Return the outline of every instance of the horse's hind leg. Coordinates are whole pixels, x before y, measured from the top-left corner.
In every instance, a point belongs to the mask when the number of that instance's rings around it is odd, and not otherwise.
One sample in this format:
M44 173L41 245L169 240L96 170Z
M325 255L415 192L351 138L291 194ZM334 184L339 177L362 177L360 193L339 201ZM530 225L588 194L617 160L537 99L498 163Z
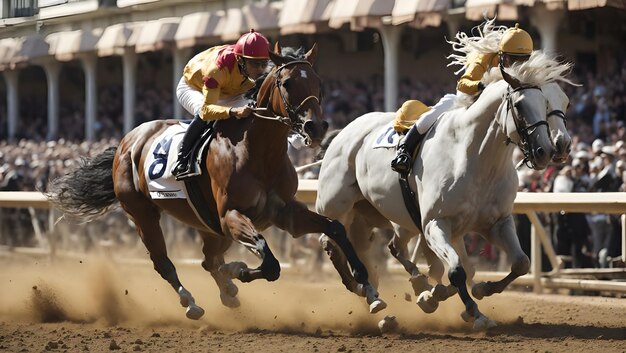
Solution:
M489 296L496 293L500 293L515 279L528 273L530 266L530 261L526 254L522 251L515 229L514 222L511 215L493 226L486 238L489 242L495 245L504 251L512 262L511 271L506 277L499 281L495 282L488 281L479 283L473 286L472 291L472 295L479 300L486 296Z
M187 308L186 312L186 316L191 319L197 320L204 314L204 310L196 304L194 299L190 292L184 288L179 279L174 265L168 257L165 243L162 231L159 224L160 214L159 210L148 200L139 194L130 200L126 197L119 198L123 208L134 222L137 230L143 242L150 254L150 257L154 265L154 269L175 289L179 296L181 305Z
M302 203L292 200L281 209L274 220L275 225L296 237L309 233L323 233L328 240L327 244L333 247L332 253L337 254L330 258L341 276L343 282L348 289L366 298L371 313L375 313L385 308L387 304L378 297L378 292L369 282L367 269L358 256L347 236L345 228L340 222L333 220L311 211ZM352 269L351 280L347 274L346 262ZM356 291L355 286L352 280L356 281Z
M370 313L375 313L386 308L387 304L378 297L378 293L375 287L371 285L364 285L357 282L353 276L348 265L347 259L341 248L331 239L327 235L323 234L320 238L320 242L323 248L329 256L331 262L340 276L343 284L350 291L362 297L365 297L368 305Z
M219 235L215 235L205 232L199 232L203 240L203 246L202 250L205 258L202 263L202 267L212 275L220 291L220 298L223 305L233 308L239 307L240 303L236 296L238 292L238 288L229 277L225 276L219 269L225 263L223 255L232 243L232 239L228 237Z
M425 226L425 237L429 246L437 255L441 259L447 262L449 266L448 276L450 281L458 290L459 295L465 306L465 310L461 316L466 321L474 321L474 329L483 329L495 326L495 323L480 312L477 305L471 297L468 291L466 283L466 273L460 262L459 256L452 245L450 240L451 232L449 221L441 219L433 219Z
M257 269L249 269L244 263L240 262L231 263L220 266L220 272L229 278L236 278L244 282L250 282L254 280L263 278L269 281L274 281L278 279L280 275L280 265L278 261L274 256L263 236L257 232L251 220L246 216L236 210L228 210L222 220L222 229L226 230L232 238L240 242L250 250L262 258L262 264Z

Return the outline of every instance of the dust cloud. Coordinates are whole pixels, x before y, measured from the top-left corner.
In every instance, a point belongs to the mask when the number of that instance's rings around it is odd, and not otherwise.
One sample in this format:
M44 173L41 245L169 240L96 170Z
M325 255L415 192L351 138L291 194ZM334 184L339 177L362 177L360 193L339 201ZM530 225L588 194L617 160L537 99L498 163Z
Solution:
M308 274L299 274L297 269L286 270L277 282L258 281L246 284L237 281L241 306L236 309L224 308L219 299L219 292L211 276L199 266L179 265L178 272L181 282L194 296L197 304L205 309L205 315L198 321L187 320L175 291L148 265L118 265L109 259L87 256L83 259L51 261L44 259L1 260L2 270L0 274L0 318L25 323L71 322L104 327L119 325L137 327L177 326L211 330L250 332L264 331L313 334L324 332L337 332L353 334L379 334L377 322L387 315L396 315L401 333L416 333L427 331L462 332L471 330L471 326L462 321L459 315L464 306L456 296L441 304L436 314L424 314L415 303L415 296L409 295L411 288L408 281L398 280L399 275L394 275L395 280L382 283L379 290L382 299L388 303L388 308L374 315L370 314L365 300L347 291L342 285L338 276L330 273L313 278ZM496 300L492 306L489 298L478 303L484 314L501 323L514 322L517 317L509 302L504 309Z

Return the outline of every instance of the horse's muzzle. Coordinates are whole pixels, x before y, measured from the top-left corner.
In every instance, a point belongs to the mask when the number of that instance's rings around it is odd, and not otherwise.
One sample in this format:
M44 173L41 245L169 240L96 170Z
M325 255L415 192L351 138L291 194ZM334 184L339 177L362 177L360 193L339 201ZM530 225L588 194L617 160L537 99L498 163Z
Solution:
M329 125L325 120L306 120L303 126L303 132L307 140L309 147L315 147L319 145L323 139L328 129Z

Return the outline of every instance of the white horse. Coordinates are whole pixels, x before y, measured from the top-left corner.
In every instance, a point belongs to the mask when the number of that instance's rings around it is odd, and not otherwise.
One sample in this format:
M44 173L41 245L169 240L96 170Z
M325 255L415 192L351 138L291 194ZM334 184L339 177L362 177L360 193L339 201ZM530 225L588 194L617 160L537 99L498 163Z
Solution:
M468 108L459 108L446 113L430 131L417 154L409 181L416 194L416 200L421 211L421 226L430 250L431 276L443 275L443 267L434 255L449 265L448 277L453 286L457 289L466 308L462 315L465 320L475 320L474 327L478 329L496 324L481 313L469 294L465 283L467 278L454 244L458 244L463 235L471 231L480 233L489 241L504 250L512 261L511 273L499 282L480 283L472 292L478 298L502 291L514 279L528 272L530 259L520 249L511 214L518 183L516 172L511 160L514 144L522 148L529 164L536 169L543 169L557 153L565 156L571 142L561 119L553 119L548 130L547 116L557 107L564 109L568 102L554 98L557 84L545 88L554 90L552 94L546 94L537 87L557 79L565 70L555 70L551 73L528 70L532 77L516 72L524 84L510 77L506 81L499 81L489 84L478 100ZM337 135L326 151L319 177L321 187L318 191L317 210L324 215L339 219L347 228L355 246L359 248L357 234L368 233L372 226L389 227L390 220L397 233L414 235L420 232L404 206L397 174L390 170L389 163L393 156L394 150L372 148L379 134L393 119L395 113L369 113L353 121ZM399 249L402 244L396 237L397 245L390 244L393 253L413 276L415 290L426 285L414 266ZM341 274L345 261L329 240L322 242ZM347 288L358 293L347 275L341 275ZM453 293L449 290L442 293L444 297ZM465 250L462 246L455 246L463 254ZM555 141L550 140L551 130Z

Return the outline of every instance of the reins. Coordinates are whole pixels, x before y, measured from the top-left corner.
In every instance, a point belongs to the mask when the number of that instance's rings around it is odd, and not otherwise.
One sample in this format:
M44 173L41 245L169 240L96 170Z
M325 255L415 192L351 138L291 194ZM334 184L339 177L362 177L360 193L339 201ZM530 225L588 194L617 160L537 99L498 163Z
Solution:
M311 63L305 60L296 60L284 64L275 69L275 79L274 86L270 94L269 101L271 103L274 92L277 90L284 107L287 112L287 116L280 115L267 107L254 109L253 115L258 118L280 122L292 128L296 125L303 123L297 113L308 101L315 100L318 104L322 104L320 100L317 96L308 96L302 100L298 106L294 108L287 100L281 89L282 85L281 81L279 79L279 75L280 71L287 67L299 64L305 64L312 67ZM263 115L265 112L268 112L274 116Z

